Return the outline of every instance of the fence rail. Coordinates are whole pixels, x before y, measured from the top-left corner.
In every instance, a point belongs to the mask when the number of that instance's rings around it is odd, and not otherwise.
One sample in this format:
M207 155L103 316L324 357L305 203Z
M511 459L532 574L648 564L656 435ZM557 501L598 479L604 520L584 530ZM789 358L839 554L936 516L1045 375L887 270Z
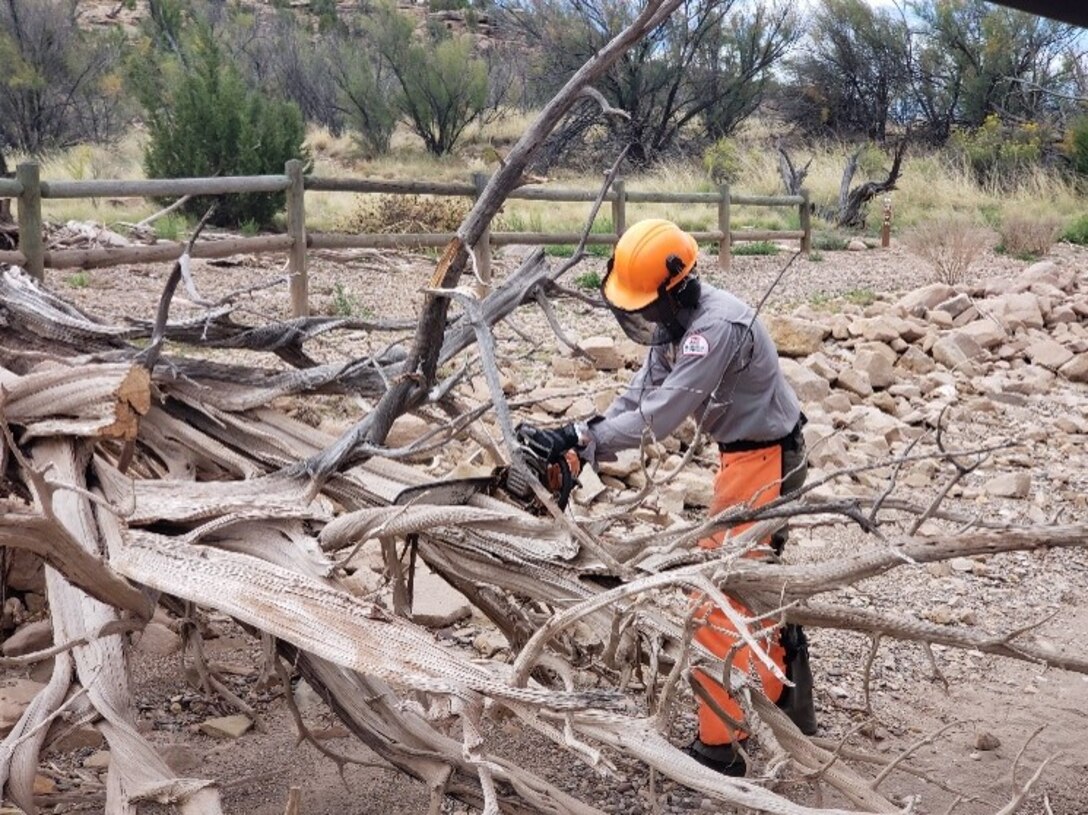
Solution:
M366 234L308 233L305 224L305 196L308 192L479 197L488 180L485 174L475 173L470 183L303 176L301 161L288 161L283 175L130 180L41 181L37 163L19 164L14 179L0 179L0 197L17 199L19 250L0 252L0 263L21 265L40 280L46 268L97 268L122 264L172 261L185 250L182 243L163 242L152 245L95 249L45 250L42 231L42 200L111 197L171 197L271 192L287 192L285 235L202 240L194 244L191 255L198 258L220 258L238 254L287 252L293 314L304 317L308 312L307 249L444 247L455 235L451 233ZM717 229L691 233L698 241L719 243L719 266L729 269L732 244L740 241L799 240L802 253L811 249L811 212L807 190L800 195L774 196L734 194L726 184L711 192L660 192L627 190L623 179L617 179L604 198L611 204L613 233L590 233L588 245L613 245L626 228L628 203L692 204L718 206ZM475 250L481 276L490 277L490 247L514 244L533 245L561 245L577 243L582 235L571 232L487 232ZM732 230L732 206L798 207L800 230ZM575 203L595 201L597 191L532 186L515 189L508 197L517 200Z

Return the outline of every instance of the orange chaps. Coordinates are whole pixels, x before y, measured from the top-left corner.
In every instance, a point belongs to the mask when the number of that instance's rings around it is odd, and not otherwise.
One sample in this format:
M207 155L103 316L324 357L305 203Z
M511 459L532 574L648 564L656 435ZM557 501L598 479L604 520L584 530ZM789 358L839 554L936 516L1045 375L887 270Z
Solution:
M721 454L720 469L715 479L713 501L709 510L712 516L726 508L738 504L759 507L779 497L783 474L782 447L776 444L754 450ZM694 636L698 642L720 658L725 658L739 639L736 631L723 612L711 603L704 601L697 612L697 619L704 621ZM699 698L698 703L699 738L705 745L723 745L746 738L747 733L727 724L709 704ZM762 663L753 658L749 646L740 646L734 653L732 666L749 675L754 671L762 683L764 693L772 701L777 701L782 694L784 686ZM734 722L743 722L744 716L740 707L720 684L703 671L695 669L694 679ZM720 547L727 535L734 536L751 527L750 523L736 526L699 541L699 547L710 549ZM785 674L785 651L775 633L767 642L767 651L775 663ZM750 611L732 599L731 604L740 614L748 616ZM703 595L696 593L696 602ZM775 623L769 620L768 628Z

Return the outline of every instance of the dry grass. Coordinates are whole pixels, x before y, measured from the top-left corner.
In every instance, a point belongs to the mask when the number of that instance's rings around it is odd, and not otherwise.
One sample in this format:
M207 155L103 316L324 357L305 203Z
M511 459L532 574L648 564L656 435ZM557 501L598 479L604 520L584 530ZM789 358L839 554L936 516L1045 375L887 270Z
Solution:
M971 263L983 253L992 243L991 233L973 221L962 217L954 217L948 219L932 220L915 225L904 234L902 241L909 251L919 256L933 268L936 281L952 285L965 281Z
M931 221L942 223L951 218L978 219L996 228L1009 217L1029 210L1037 217L1067 222L1085 210L1085 201L1070 182L1043 167L1025 174L1013 190L980 189L963 163L943 155L908 152L898 190L892 193L894 234ZM438 158L425 153L418 138L406 127L397 127L389 155L368 160L356 147L349 134L334 136L323 128L311 128L307 140L315 161L315 175L467 181L473 172L495 172L493 146L501 150L522 134L534 117L531 113L507 111L504 116L483 126L471 126L457 155ZM143 178L142 155L145 136L136 128L115 148L79 147L48 159L43 166L43 178ZM773 143L776 128L770 120L752 119L736 137L740 176L732 189L749 194L774 194L782 192ZM500 216L506 228L530 228L535 231L574 231L580 229L589 211L588 203L564 204L510 200ZM630 172L626 177L627 189L669 192L715 190L702 165L700 154L666 164L643 173ZM57 220L135 221L156 209L154 204L135 199L119 201L46 200L45 217ZM794 162L812 161L806 184L816 204L831 204L836 200L848 146L828 144L811 149L794 149ZM336 230L352 219L362 206L360 196L349 193L312 193L307 196L307 224L314 230ZM715 205L641 204L628 206L628 223L647 217L668 217L691 229L712 229L717 222ZM798 214L794 209L739 207L733 211L734 228L786 229L798 227ZM550 181L554 186L596 190L601 175L555 171ZM875 209L869 219L868 234L878 234L880 215ZM602 219L611 214L605 205ZM866 180L860 172L855 182Z
M449 197L390 195L376 195L361 204L353 214L341 227L347 231L361 233L391 234L453 232L458 228L472 206L468 199Z
M1018 214L1014 214L1005 217L1001 225L1001 246L1006 253L1015 257L1033 257L1045 255L1053 245L1061 231L1062 224L1059 219L1052 217L1031 217Z

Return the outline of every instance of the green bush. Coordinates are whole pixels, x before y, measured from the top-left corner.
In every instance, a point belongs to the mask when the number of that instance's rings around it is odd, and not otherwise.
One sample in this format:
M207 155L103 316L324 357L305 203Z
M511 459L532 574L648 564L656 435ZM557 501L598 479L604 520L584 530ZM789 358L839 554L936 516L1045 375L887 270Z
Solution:
M1081 176L1088 177L1088 115L1074 120L1066 134L1064 147L1072 165L1074 172Z
M742 168L737 148L734 141L728 138L722 138L707 147L703 154L703 164L708 176L717 184L732 183L736 181L740 174Z
M574 279L575 284L580 288L591 291L595 291L599 290L602 283L602 278L599 272L595 271L589 271L580 275Z
M1088 215L1082 215L1075 220L1063 231L1061 239L1070 243L1081 245L1088 245Z
M812 244L814 249L821 251L841 251L846 250L848 243L846 239L838 235L831 233L815 233Z
M1004 188L1013 186L1021 172L1041 161L1044 146L1049 139L1043 128L1033 122L1012 126L1004 124L995 114L990 114L981 126L972 131L954 133L953 143L961 151L977 180L984 184L995 184Z
M167 66L159 83L160 93L144 93L149 135L144 161L148 177L169 178L207 176L282 174L286 160L306 158L302 145L305 134L303 118L296 104L267 99L261 92L247 87L238 71L209 32L203 32L188 50L186 67ZM284 207L285 193L251 193L222 196L212 222L218 225L236 225L250 220L264 226ZM209 198L197 197L185 204L184 211L199 218L210 204Z
M761 255L777 255L780 249L776 244L766 241L749 242L740 243L733 246L731 252L734 255L748 256Z

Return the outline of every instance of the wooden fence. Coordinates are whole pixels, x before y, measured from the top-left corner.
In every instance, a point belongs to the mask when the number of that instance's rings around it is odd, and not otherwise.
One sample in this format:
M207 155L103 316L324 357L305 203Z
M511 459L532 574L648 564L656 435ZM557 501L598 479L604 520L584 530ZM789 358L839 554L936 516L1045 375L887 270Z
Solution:
M45 269L92 268L125 264L172 261L181 255L185 244L171 242L115 248L45 250L42 232L41 200L108 197L170 197L270 192L286 192L286 235L202 240L194 245L191 255L198 258L219 258L232 255L271 252L288 252L292 311L297 317L308 314L307 249L445 247L454 233L372 234L308 233L305 224L305 192L310 191L478 197L488 180L484 173L475 174L471 183L385 180L304 176L301 161L288 161L283 175L131 180L41 181L37 163L19 164L15 179L0 179L0 198L16 198L20 241L18 251L0 251L0 263L19 265L41 280ZM799 240L802 253L811 250L811 224L808 192L793 196L735 195L725 184L712 192L671 193L628 190L620 178L605 197L612 209L613 234L590 233L587 244L613 245L626 227L626 208L629 203L693 204L717 206L718 222L716 230L692 232L697 241L719 243L719 266L728 270L734 241ZM798 207L800 230L731 230L731 207L735 206ZM497 231L488 233L476 249L477 264L484 279L489 276L491 247L511 244L544 245L576 244L581 234ZM596 191L527 186L512 191L510 199L574 203L595 201Z

